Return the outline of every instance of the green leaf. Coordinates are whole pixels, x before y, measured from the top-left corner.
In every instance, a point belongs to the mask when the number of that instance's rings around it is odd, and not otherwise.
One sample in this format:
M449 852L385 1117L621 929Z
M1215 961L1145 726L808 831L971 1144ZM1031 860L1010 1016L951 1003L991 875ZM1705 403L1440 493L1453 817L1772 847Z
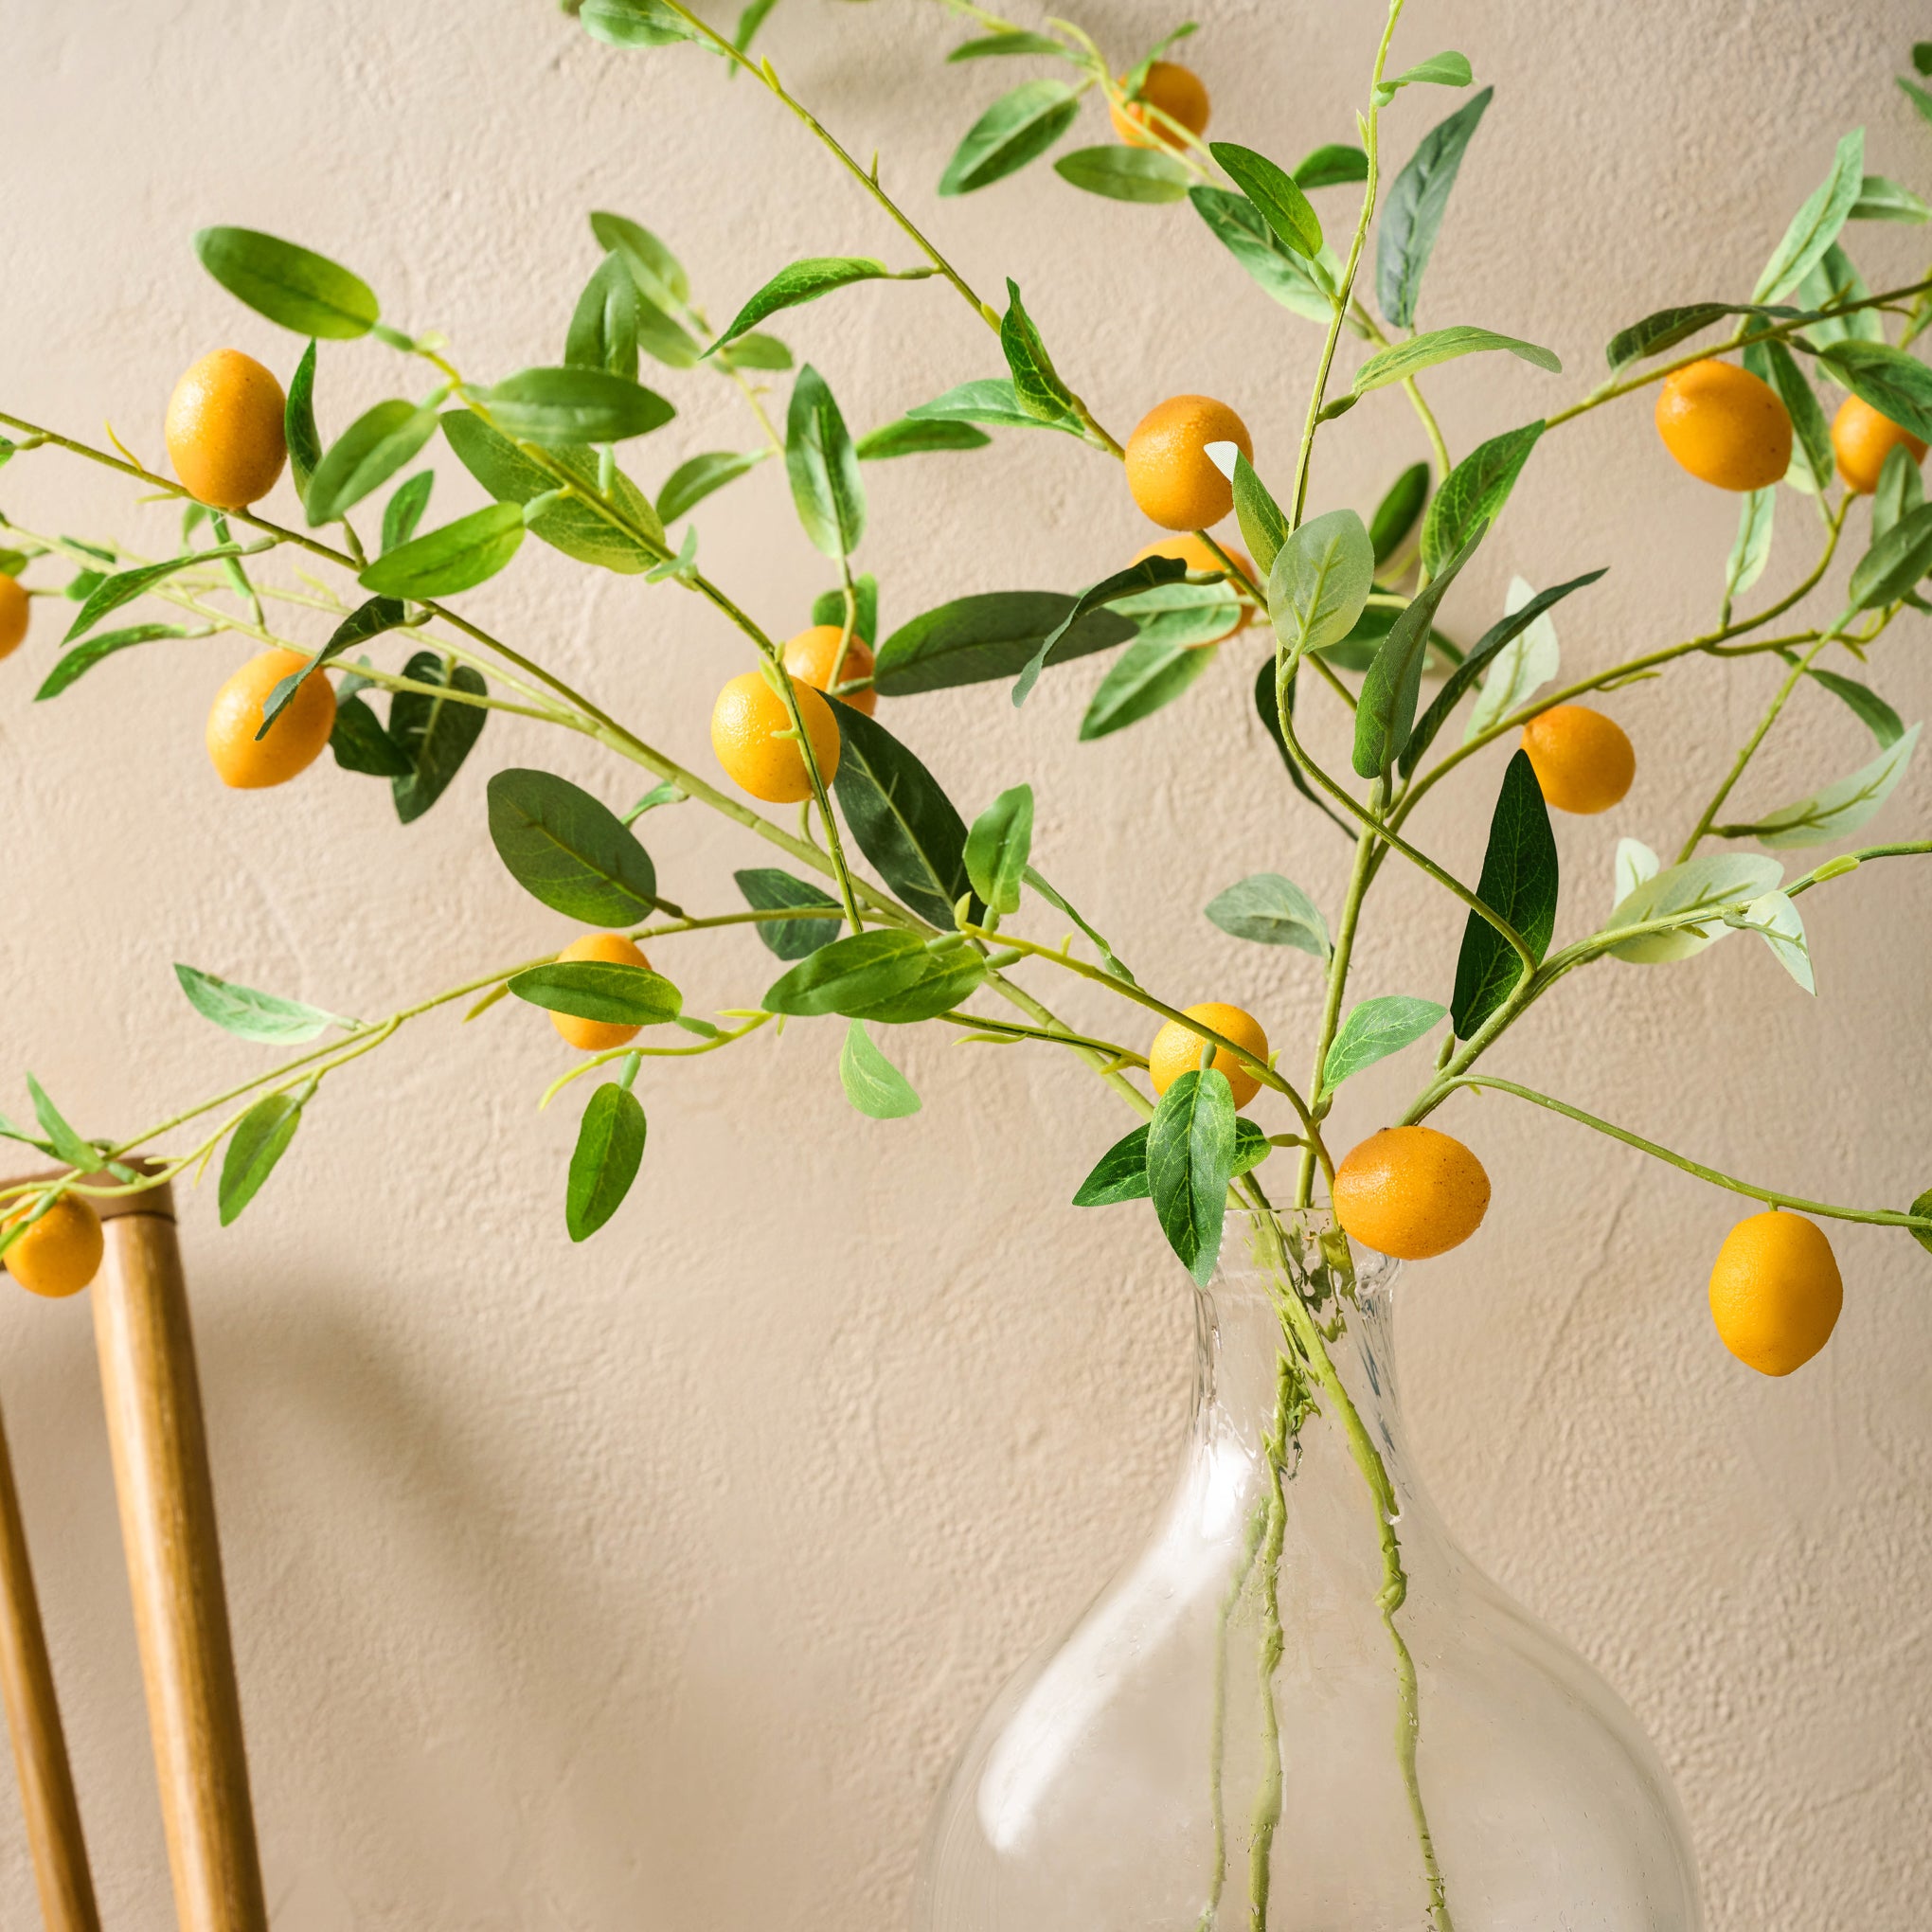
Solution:
M452 410L440 418L444 436L460 461L486 492L499 502L525 505L556 492L559 480L472 412ZM621 574L639 574L656 565L659 555L585 503L567 496L552 503L528 524L529 532L572 558ZM634 483L619 471L612 488L621 518L661 546L664 532L656 514ZM599 458L589 448L550 449L549 459L593 491L598 485Z
M1834 242L1808 273L1792 297L1803 313L1820 310L1831 304L1865 301L1871 293L1861 273L1841 245ZM1816 350L1843 342L1857 341L1884 344L1886 337L1882 314L1874 309L1817 315L1803 330L1802 343Z
M1312 259L1301 258L1279 242L1259 208L1243 194L1208 186L1190 187L1188 197L1197 213L1252 278L1276 302L1303 317L1326 324L1333 317L1341 267L1326 247Z
M1055 160L1054 170L1074 187L1111 199L1138 204L1158 204L1178 201L1186 195L1190 177L1182 163L1161 150L1105 145L1074 151Z
M1052 428L1080 437L1084 432L1077 418L1045 419L1030 414L1019 402L1011 377L978 379L960 385L927 402L907 410L908 420L925 422L964 422L1000 427Z
M776 981L763 996L762 1008L769 1012L807 1017L851 1012L910 987L922 977L927 955L918 935L896 928L874 928L834 941L814 952Z
M345 698L339 696L329 745L339 768L358 774L389 778L409 778L416 771L411 757L394 742L366 699L357 693Z
M1217 647L1166 643L1145 636L1133 642L1102 678L1082 718L1078 734L1082 742L1091 742L1143 720L1181 696L1212 664Z
M1932 206L1900 184L1886 177L1868 174L1863 176L1857 199L1852 205L1848 219L1855 221L1876 221L1909 224L1922 224L1932 220Z
M1474 326L1458 325L1418 335L1386 348L1368 358L1356 372L1352 392L1358 396L1414 376L1422 370L1473 352L1505 350L1546 370L1561 373L1562 364L1554 352L1533 344Z
M854 633L859 638L868 642L877 635L877 580L869 573L863 573L856 579L853 586L855 612ZM814 600L811 613L811 623L843 627L845 619L845 596L842 588L833 588L823 593Z
M963 851L965 868L974 888L990 908L1005 917L1019 910L1022 882L1029 861L1035 803L1030 786L1024 784L1006 790L973 823Z
M1733 315L1765 313L1758 304L1734 305L1707 302L1669 308L1653 313L1615 334L1605 349L1605 359L1613 375L1619 375L1632 365L1673 348L1721 319Z
M670 421L675 412L669 401L633 380L605 369L564 367L526 368L480 393L497 430L508 438L534 442L552 449L621 440L646 434Z
M1606 572L1600 568L1530 598L1488 631L1451 671L1427 712L1417 724L1400 756L1400 768L1405 778L1413 773L1428 747L1468 690L1503 650L1534 625L1554 604L1576 590L1598 581Z
M1877 538L1852 570L1849 585L1849 613L1876 608L1904 597L1932 569L1932 505L1923 505L1906 513Z
M850 555L864 535L866 522L866 495L856 455L843 418L828 385L810 365L804 366L795 383L788 411L785 461L795 504L808 538L823 554L834 558Z
M1433 56L1381 84L1377 91L1384 105L1400 89L1407 85L1424 83L1459 87L1468 86L1473 80L1473 70L1467 57L1458 52L1445 51Z
M892 993L846 1007L848 1015L886 1024L916 1024L955 1010L983 983L987 969L981 955L961 945L943 952L924 950L918 978Z
M634 1093L616 1082L605 1082L595 1090L582 1117L568 1170L565 1208L566 1227L572 1242L581 1242L600 1229L616 1212L635 1181L645 1149L648 1130L644 1108Z
M840 1053L839 1068L842 1085L852 1105L864 1116L880 1120L906 1118L921 1111L921 1101L910 1083L871 1039L862 1019L850 1019Z
M184 627L161 623L149 623L100 634L64 650L35 693L35 702L55 698L107 657L123 650L159 639L186 637L194 634Z
M304 681L321 665L336 658L349 650L407 622L407 609L399 599L378 597L367 600L339 624L327 642L295 671L278 681L272 689L262 707L262 723L256 735L259 740L264 736Z
M1238 525L1264 585L1288 531L1288 521L1238 445L1209 445L1209 454L1224 447L1232 449L1230 478Z
M305 497L311 476L321 458L321 446L313 408L313 385L317 349L316 342L312 339L297 365L286 396L284 409L284 432L291 472L299 497ZM189 532L184 528L184 543Z
M1804 203L1758 280L1752 295L1753 302L1779 301L1791 293L1836 238L1858 199L1863 182L1864 131L1856 130L1838 140L1831 174Z
M1718 828L1721 836L1754 838L1761 844L1775 850L1820 845L1857 829L1873 817L1899 783L1915 749L1923 726L1915 724L1858 771L1751 824Z
M1602 931L1606 932L1674 918L1690 921L1673 929L1637 936L1609 948L1612 957L1635 963L1665 963L1690 957L1727 933L1720 913L1726 906L1744 904L1778 887L1783 873L1777 860L1743 853L1714 853L1673 866L1644 880L1619 901Z
M1378 567L1395 553L1416 528L1427 500L1432 473L1427 462L1417 462L1402 473L1381 500L1369 523L1368 530L1374 562Z
M488 713L480 707L410 691L397 691L391 700L387 735L411 762L411 775L395 778L393 792L399 820L407 825L425 814L443 793L480 735ZM413 682L436 685L479 696L488 695L484 678L473 668L462 664L449 665L438 652L427 651L412 654L402 674Z
M1075 58L1062 43L1040 33L1016 30L995 31L966 42L952 49L947 56L948 63L988 57L1029 55L1049 55L1063 59Z
M923 764L883 725L850 707L833 706L843 744L832 789L855 841L890 889L910 910L944 930L953 928L955 904L971 889L964 861L966 828L960 815Z
M303 495L306 520L311 528L335 521L391 477L419 452L437 429L437 411L396 399L378 403L359 417L328 450L315 468Z
M1373 587L1374 555L1368 530L1355 511L1343 508L1304 522L1284 540L1270 567L1266 592L1274 628L1282 648L1293 657L1338 642L1352 630Z
M1526 625L1494 656L1463 735L1466 743L1516 712L1544 686L1554 681L1561 671L1561 650L1553 622L1547 616L1547 611ZM1524 579L1513 577L1506 598L1506 619L1530 604L1533 594Z
M1932 441L1932 370L1910 354L1884 344L1847 340L1825 349L1818 359L1823 367L1845 387L1923 440Z
M100 577L88 591L62 643L70 644L110 613L121 607L169 577L188 567L235 555L239 546L229 544L202 552L186 554L164 562L139 565Z
M380 311L374 294L358 277L313 252L263 233L243 228L220 226L202 229L194 238L195 252L207 272L232 295L268 319L305 336L347 340L366 334L377 322Z
M525 526L521 508L515 505L497 502L390 550L367 566L358 579L363 587L381 596L422 599L442 598L472 588L501 571L511 561L523 540Z
M1105 938L1030 864L1025 873L1025 882L1055 907L1070 919L1096 947L1104 970L1113 976L1133 984L1137 984L1132 972L1118 957Z
M1358 776L1370 778L1387 773L1407 744L1414 724L1422 671L1429 652L1432 620L1442 597L1480 541L1486 527L1479 527L1458 552L1396 617L1367 673L1357 703L1352 764Z
M1448 200L1469 142L1492 98L1494 88L1486 88L1425 136L1390 188L1383 206L1378 236L1377 282L1378 302L1386 320L1398 328L1413 327L1421 282L1443 220Z
M1311 152L1294 170L1294 179L1302 189L1312 191L1322 188L1366 181L1368 172L1367 153L1361 147L1346 144L1325 144Z
M1225 1075L1213 1067L1181 1074L1161 1097L1148 1130L1147 1165L1151 1195L1165 1236L1198 1285L1206 1285L1218 1261L1236 1146L1236 1115L1230 1086Z
M689 301L690 286L686 271L671 251L654 234L626 217L599 210L588 217L593 234L599 247L618 255L630 271L640 294L663 310L680 306Z
M1187 574L1184 561L1156 555L1143 558L1082 591L1054 628L1046 634L1017 677L1011 699L1016 707L1025 701L1048 661L1058 661L1054 655L1076 623L1099 608L1180 581Z
M599 799L564 778L538 770L512 768L494 774L488 785L488 824L495 849L513 879L546 906L581 923L614 929L639 924L656 908L656 875L652 859L629 829Z
M639 293L625 260L614 251L607 253L588 281L574 311L566 334L564 360L566 365L606 371L635 382L638 367Z
M223 1227L231 1225L251 1202L290 1146L302 1118L303 1100L292 1093L271 1094L254 1104L236 1126L224 1154L218 1189L219 1219Z
M1000 325L1000 342L1012 377L1015 397L1021 408L1033 418L1051 422L1073 413L1073 394L1059 376L1038 331L1025 308L1016 282L1008 277L1009 308Z
M1774 388L1794 422L1794 450L1791 468L1786 479L1812 494L1823 494L1834 475L1834 456L1830 426L1810 383L1782 341L1769 340L1747 346L1742 358L1745 368Z
M523 970L508 978L507 989L511 994L544 1010L607 1024L642 1026L668 1023L678 1017L682 1004L680 991L664 976L645 967L619 961L561 959Z
M1314 790L1288 749L1280 725L1278 705L1277 658L1272 651L1258 666L1254 688L1254 706L1296 790L1353 843L1356 834ZM1285 687L1289 707L1292 715L1297 673L1291 673Z
M331 1028L353 1031L358 1023L305 1004L243 987L177 961L173 969L185 994L199 1012L227 1032L246 1040L279 1045L297 1044L313 1039Z
M385 510L380 549L385 554L410 540L429 501L435 480L433 471L424 470L407 479L393 492Z
M1868 686L1821 668L1810 667L1806 674L1848 707L1870 731L1881 749L1895 744L1904 737L1905 728L1898 713L1881 697ZM1787 663L1798 662L1794 653L1780 652Z
M1553 933L1559 888L1558 854L1541 790L1527 752L1518 749L1507 768L1493 818L1477 897L1516 929L1535 960L1542 961ZM1469 915L1458 957L1452 1011L1457 1038L1471 1038L1507 998L1526 970L1517 953L1487 921L1473 910Z
M1739 929L1756 931L1763 938L1773 956L1805 993L1816 995L1815 977L1802 921L1792 899L1781 890L1769 893L1748 904L1742 912L1726 915L1726 923Z
M1887 455L1871 502L1871 534L1874 542L1924 502L1923 481L1920 468L1906 445L1897 443Z
M1916 1218L1932 1218L1932 1190L1928 1190L1914 1200L1907 1211ZM1923 1247L1932 1250L1932 1232L1916 1227L1909 1230L1914 1238ZM1927 118L1932 120L1932 112L1928 112Z
M711 493L760 465L771 453L768 448L745 453L722 452L702 454L688 459L673 471L661 491L656 507L659 519L666 526L682 517Z
M1741 501L1739 528L1726 564L1726 597L1727 603L1751 588L1759 579L1770 554L1775 520L1776 486L1745 492Z
M753 331L740 337L717 356L718 362L731 368L774 371L789 370L794 367L795 359L791 350L783 342L767 333Z
M1220 642L1240 627L1243 607L1225 578L1201 583L1180 581L1118 599L1111 608L1137 623L1139 642L1168 646L1197 646Z
M939 193L951 196L977 190L1021 169L1051 147L1078 116L1079 99L1074 88L1058 80L1037 79L1024 83L996 99L974 125L952 157L939 180Z
M1276 238L1291 252L1310 259L1318 255L1324 241L1319 219L1294 178L1261 153L1232 142L1210 142L1210 152L1257 209Z
M1421 540L1423 567L1434 577L1469 542L1474 532L1496 521L1545 426L1540 420L1482 443L1450 472L1425 513Z
M1435 1002L1405 995L1389 995L1363 1000L1351 1011L1326 1054L1321 1088L1331 1092L1346 1079L1423 1037L1448 1013L1446 1009Z
M854 448L860 461L894 458L920 453L971 449L988 446L993 438L967 421L923 420L908 417L881 426L858 438Z
M1325 961L1331 955L1331 942L1323 915L1302 889L1279 873L1255 873L1219 893L1205 908L1208 920L1228 935L1261 944L1294 947Z
M1151 1198L1147 1154L1151 1125L1142 1123L1109 1149L1073 1196L1073 1205L1085 1207L1115 1204ZM1248 1172L1265 1159L1273 1148L1260 1125L1239 1115L1235 1121L1235 1154L1231 1179Z
M80 1172L94 1172L99 1165L99 1152L73 1129L31 1073L26 1074L26 1081L38 1120L56 1158Z
M698 40L698 35L686 20L657 0L582 0L576 11L581 24L591 36L617 48L634 49Z
M777 868L749 868L734 872L734 880L748 904L759 911L824 906L831 916L822 920L794 920L759 922L755 928L764 946L778 958L790 961L804 958L835 940L843 919L838 902L820 889Z
M1046 653L1046 664L1055 665L1123 643L1136 635L1134 622L1101 607L1067 621L1078 599L1062 592L987 592L954 600L916 617L889 636L877 652L873 684L882 696L896 697L1014 676L1059 633L1059 639Z
M832 256L800 259L781 270L748 298L728 326L704 352L707 356L742 336L773 313L808 303L847 286L872 279L895 278L884 262L874 259Z

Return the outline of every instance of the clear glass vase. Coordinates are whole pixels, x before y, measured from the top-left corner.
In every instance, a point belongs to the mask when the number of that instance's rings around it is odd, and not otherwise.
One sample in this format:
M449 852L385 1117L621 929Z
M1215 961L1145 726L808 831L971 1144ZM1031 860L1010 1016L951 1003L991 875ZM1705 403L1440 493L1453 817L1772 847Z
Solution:
M1695 1932L1702 1920L1687 1834L1668 1779L1628 1710L1579 1655L1487 1580L1450 1540L1406 1464L1390 1345L1396 1263L1351 1254L1325 1216L1229 1218L1220 1271L1198 1298L1197 1395L1177 1481L1151 1538L1058 1645L1023 1669L974 1732L934 1816L915 1892L914 1932Z

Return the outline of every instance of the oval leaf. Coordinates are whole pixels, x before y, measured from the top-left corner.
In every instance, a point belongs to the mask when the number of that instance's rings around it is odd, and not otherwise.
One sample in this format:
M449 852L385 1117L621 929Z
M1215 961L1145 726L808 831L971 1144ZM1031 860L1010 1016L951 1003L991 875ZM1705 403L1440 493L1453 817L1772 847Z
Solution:
M923 976L927 954L918 935L899 929L877 928L832 941L799 962L768 989L761 1003L765 1011L799 1016L850 1013L912 986Z
M415 538L372 562L357 580L366 589L384 597L425 599L446 597L476 586L508 566L522 543L525 526L520 506L499 503L486 507L425 535Z
M1351 1075L1422 1038L1448 1014L1439 1003L1404 995L1391 995L1364 1000L1351 1010L1328 1049L1321 1082L1323 1090L1332 1090Z
M510 993L544 1010L603 1023L641 1026L675 1021L681 1011L681 993L669 979L650 969L626 962L561 959L515 973L506 983Z
M955 904L971 889L964 861L966 829L960 815L923 764L881 724L848 706L834 706L843 746L832 788L854 840L895 895L912 911L945 930L953 926Z
M242 987L177 961L173 969L183 991L197 1011L223 1029L242 1039L271 1044L297 1044L313 1039L331 1028L353 1031L357 1023L304 1004Z
M398 399L378 403L356 420L321 457L303 494L306 521L312 528L333 521L389 479L421 449L437 427L437 412Z
M773 313L813 301L839 289L861 281L893 277L884 262L871 258L819 257L802 259L788 265L755 293L706 352L707 356L737 339Z
M480 394L497 429L506 437L554 448L618 441L646 434L671 420L675 412L668 401L636 382L606 369L564 367L526 368Z
M538 770L512 768L494 774L488 786L489 832L501 859L516 882L547 907L582 923L612 929L638 924L656 908L654 864L629 829L599 799L564 778Z
M1212 1066L1184 1072L1163 1093L1148 1129L1147 1168L1151 1195L1165 1236L1197 1285L1206 1285L1218 1261L1226 1209L1226 1190L1234 1170L1237 1132L1232 1091L1225 1075Z
M635 1094L616 1082L599 1084L586 1107L570 1161L566 1188L566 1226L572 1242L581 1242L600 1229L621 1205L639 1170L648 1136L644 1109Z
M1257 873L1218 893L1206 908L1206 917L1225 933L1258 943L1294 947L1326 961L1332 948L1326 923L1318 908L1297 885L1278 873Z
M272 1094L251 1107L237 1125L225 1150L218 1189L219 1221L224 1227L231 1225L257 1194L292 1142L302 1117L303 1101L292 1094Z
M842 416L828 385L809 364L800 369L788 408L785 461L795 504L808 538L822 553L834 559L850 555L863 536L866 523L866 497L856 454Z
M1042 79L1027 81L995 100L964 137L941 176L938 190L944 197L980 189L1026 166L1057 141L1078 116L1079 100L1074 88L1060 80Z
M1157 204L1176 201L1185 197L1191 176L1177 159L1159 150L1111 145L1078 150L1057 158L1053 165L1056 172L1074 187L1110 199L1141 204Z
M313 251L266 234L240 227L218 226L203 229L193 238L196 254L208 273L238 299L277 324L308 337L348 340L366 334L380 317L375 295L360 277Z
M1494 89L1487 87L1461 109L1432 130L1399 173L1384 203L1378 235L1377 300L1386 322L1401 329L1413 327L1421 282L1442 223L1448 200L1469 142L1492 98Z
M1559 889L1558 855L1544 799L1527 751L1517 750L1506 770L1493 819L1477 895L1522 936L1533 958L1541 962L1553 934ZM1510 994L1526 970L1518 954L1486 919L1470 911L1458 957L1452 1011L1457 1038L1471 1038Z
M840 1079L848 1098L860 1113L877 1120L906 1118L921 1111L921 1103L916 1090L871 1039L863 1020L850 1019L839 1059Z

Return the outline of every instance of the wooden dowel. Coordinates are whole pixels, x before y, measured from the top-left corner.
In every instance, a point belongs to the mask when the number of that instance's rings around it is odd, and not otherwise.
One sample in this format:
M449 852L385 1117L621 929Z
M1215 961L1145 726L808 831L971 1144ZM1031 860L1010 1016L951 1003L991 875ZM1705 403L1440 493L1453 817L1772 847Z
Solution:
M105 1406L180 1932L265 1932L266 1917L188 1304L170 1205L160 1190L135 1197L144 1207L106 1222L106 1260L92 1291Z
M98 1932L99 1922L79 1811L4 1426L0 1423L0 1691L4 1696L29 1848L46 1932Z

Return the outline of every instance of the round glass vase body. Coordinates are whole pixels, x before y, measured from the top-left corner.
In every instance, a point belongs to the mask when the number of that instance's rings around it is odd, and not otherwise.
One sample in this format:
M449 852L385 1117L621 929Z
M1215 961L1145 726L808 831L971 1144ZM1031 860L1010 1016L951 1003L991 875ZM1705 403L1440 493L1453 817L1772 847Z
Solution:
M933 1817L915 1890L913 1932L1697 1932L1702 1923L1687 1834L1670 1782L1629 1710L1578 1655L1482 1575L1450 1540L1406 1465L1391 1352L1390 1303L1398 1264L1367 1256L1358 1269L1325 1216L1268 1222L1230 1216L1219 1273L1198 1297L1196 1400L1177 1480L1151 1538L1059 1644L1026 1666L970 1738Z

